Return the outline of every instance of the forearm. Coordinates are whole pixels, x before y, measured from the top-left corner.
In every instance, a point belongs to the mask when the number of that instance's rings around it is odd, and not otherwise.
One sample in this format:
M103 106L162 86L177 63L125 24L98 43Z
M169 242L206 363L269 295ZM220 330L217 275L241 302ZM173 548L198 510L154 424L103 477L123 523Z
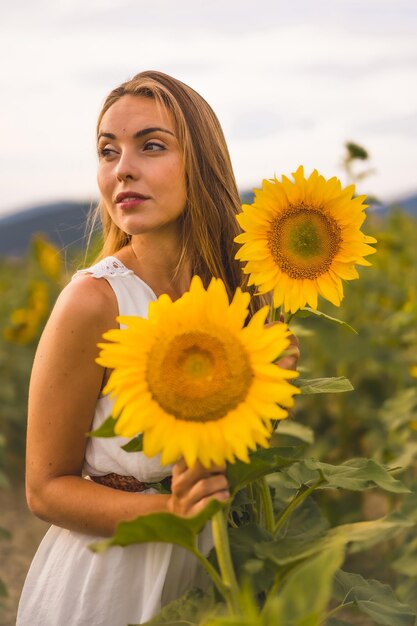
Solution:
M76 476L62 476L51 479L40 488L34 489L28 484L27 489L28 505L32 512L43 520L55 525L82 533L101 536L111 536L114 532L117 525L122 521L132 520L141 515L167 511L169 495L163 494L152 494L132 493L110 488Z

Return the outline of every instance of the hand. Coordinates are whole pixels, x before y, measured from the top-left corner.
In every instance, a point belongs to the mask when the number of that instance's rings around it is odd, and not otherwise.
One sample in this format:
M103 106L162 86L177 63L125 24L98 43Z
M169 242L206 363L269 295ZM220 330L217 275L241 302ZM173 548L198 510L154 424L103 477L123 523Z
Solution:
M299 343L295 335L293 334L289 335L290 344L283 354L283 357L277 361L276 360L276 365L284 369L296 370L297 368L298 361L300 357ZM272 322L266 325L271 327L272 325L282 323L284 320L284 316L281 314L279 321Z
M172 493L169 498L168 503L168 511L182 517L191 517L199 513L213 499L224 501L230 497L228 482L225 474L226 470L226 466L219 467L213 466L208 470L198 463L191 469L186 466L185 461L182 459L173 466L172 483Z

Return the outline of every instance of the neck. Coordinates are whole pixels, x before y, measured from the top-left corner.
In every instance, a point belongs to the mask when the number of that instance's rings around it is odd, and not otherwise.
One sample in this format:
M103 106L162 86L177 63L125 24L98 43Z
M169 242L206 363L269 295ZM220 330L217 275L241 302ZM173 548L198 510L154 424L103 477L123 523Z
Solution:
M189 287L191 279L191 270L189 262L185 259L181 259L181 248L178 241L178 237L154 241L154 237L148 234L132 236L130 247L135 272L148 284L157 296L166 293L174 300L180 297Z

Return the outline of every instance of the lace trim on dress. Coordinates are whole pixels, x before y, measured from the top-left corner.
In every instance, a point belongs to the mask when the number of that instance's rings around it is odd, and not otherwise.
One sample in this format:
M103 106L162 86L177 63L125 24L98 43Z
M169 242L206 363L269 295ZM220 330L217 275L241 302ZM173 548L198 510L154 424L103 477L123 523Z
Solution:
M102 278L108 276L125 276L130 275L135 273L131 270L125 267L122 262L115 257L110 256L100 261L94 265L89 268L78 271L75 275L80 274L91 274L97 278Z

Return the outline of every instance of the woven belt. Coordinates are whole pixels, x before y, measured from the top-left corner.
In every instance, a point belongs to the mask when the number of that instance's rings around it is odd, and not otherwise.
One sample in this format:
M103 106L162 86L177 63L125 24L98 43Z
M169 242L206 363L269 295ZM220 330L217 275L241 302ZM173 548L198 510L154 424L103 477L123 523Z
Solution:
M110 473L103 476L90 476L91 480L99 484L115 489L132 492L141 492L154 486L154 484L141 482L132 476L124 476L114 473ZM159 482L166 490L170 490L171 481L171 477L169 476Z

